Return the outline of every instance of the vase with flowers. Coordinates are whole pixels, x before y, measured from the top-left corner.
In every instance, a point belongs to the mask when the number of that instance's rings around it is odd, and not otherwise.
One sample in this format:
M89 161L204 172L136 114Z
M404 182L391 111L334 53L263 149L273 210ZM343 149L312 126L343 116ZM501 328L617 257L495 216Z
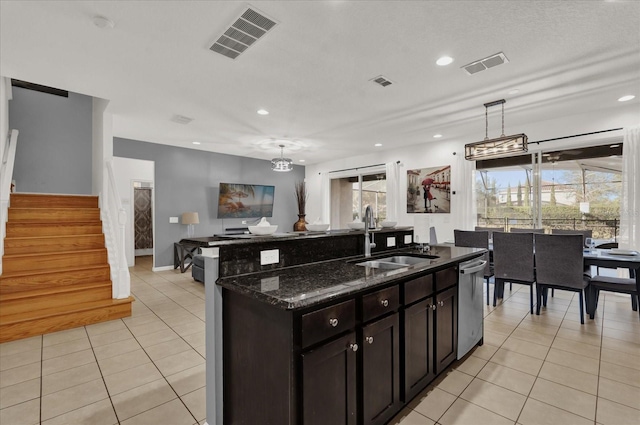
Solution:
M295 192L298 209L298 221L294 223L293 228L294 231L306 231L306 225L307 223L305 219L306 214L305 210L308 194L306 190L306 186L304 181L300 181L295 183Z

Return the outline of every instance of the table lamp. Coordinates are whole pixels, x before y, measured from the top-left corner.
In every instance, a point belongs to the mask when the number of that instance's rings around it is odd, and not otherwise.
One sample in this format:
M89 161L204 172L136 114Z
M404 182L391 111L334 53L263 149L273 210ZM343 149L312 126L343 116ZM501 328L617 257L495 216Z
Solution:
M199 224L199 217L197 212L186 212L182 214L182 224L187 224L188 226L188 237L193 237L194 235L194 224Z

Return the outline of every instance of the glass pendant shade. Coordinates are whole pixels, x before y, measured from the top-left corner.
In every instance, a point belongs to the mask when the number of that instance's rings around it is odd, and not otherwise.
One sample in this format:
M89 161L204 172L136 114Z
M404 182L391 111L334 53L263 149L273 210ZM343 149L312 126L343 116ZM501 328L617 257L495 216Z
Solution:
M292 159L283 157L283 151L284 145L280 145L281 151L281 155L279 158L275 158L271 160L271 167L272 171L281 172L289 172L293 170L293 163Z

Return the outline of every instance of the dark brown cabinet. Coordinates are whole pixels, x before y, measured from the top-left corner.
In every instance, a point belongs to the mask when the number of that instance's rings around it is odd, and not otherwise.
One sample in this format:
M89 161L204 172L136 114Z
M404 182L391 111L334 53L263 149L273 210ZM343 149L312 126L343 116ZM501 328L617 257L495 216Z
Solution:
M436 377L434 358L434 309L433 298L430 297L404 309L404 395L403 399L407 402L411 399Z
M423 276L404 283L405 303L425 298L412 305L407 305L403 312L403 341L404 377L403 400L407 403L429 384L433 379L456 359L457 347L457 271L454 266L429 275ZM434 293L434 289L441 292Z
M362 409L363 424L368 425L384 424L399 410L400 396L400 355L399 342L400 338L399 317L398 313L393 314L363 327L362 332Z
M303 399L302 404L303 424L308 425L324 425L328 424L343 425L355 425L357 420L356 411L356 370L358 345L356 343L356 334L352 332L332 342L326 344L318 348L302 354L302 387Z
M457 287L455 286L435 295L435 316L436 330L435 334L436 358L436 374L440 373L456 359L457 353L457 312L458 300Z

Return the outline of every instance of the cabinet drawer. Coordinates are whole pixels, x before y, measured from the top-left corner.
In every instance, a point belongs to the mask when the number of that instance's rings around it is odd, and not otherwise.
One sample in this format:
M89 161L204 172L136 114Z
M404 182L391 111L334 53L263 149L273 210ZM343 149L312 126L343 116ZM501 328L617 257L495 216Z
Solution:
M355 326L355 300L351 300L337 304L312 312L303 315L301 326L302 335L301 342L302 346L305 347L339 334Z
M452 267L439 271L435 273L435 281L436 291L440 291L449 287L456 285L458 276L457 267Z
M407 305L426 297L433 293L433 274L429 274L404 283L404 304Z
M397 309L399 305L399 289L397 285L380 290L367 295L363 296L362 301L362 309L363 321L365 322L377 317L393 311Z

